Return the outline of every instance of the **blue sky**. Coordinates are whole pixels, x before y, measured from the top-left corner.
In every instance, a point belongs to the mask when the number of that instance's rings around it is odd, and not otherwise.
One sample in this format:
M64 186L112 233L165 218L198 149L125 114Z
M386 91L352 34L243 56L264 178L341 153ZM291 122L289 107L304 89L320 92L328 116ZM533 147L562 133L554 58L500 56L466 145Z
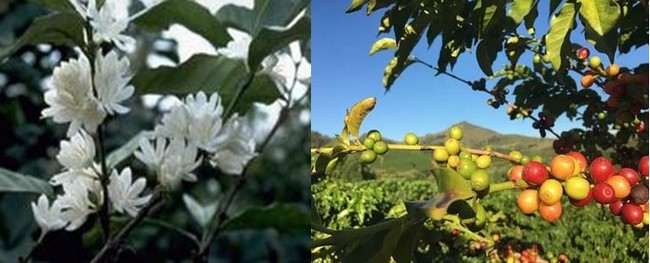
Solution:
M380 18L385 8L369 16L365 16L365 7L360 11L349 14L344 13L351 1L312 1L312 110L311 129L329 135L340 133L342 127L345 110L361 99L373 96L377 98L377 105L364 122L360 132L378 128L387 138L400 139L408 132L413 132L419 135L440 131L458 122L465 121L503 133L539 136L536 130L532 129L530 120L518 120L510 121L505 112L505 107L495 109L487 104L488 94L472 91L467 85L444 75L437 76L428 68L420 64L415 64L406 69L393 85L391 91L385 94L381 81L384 69L392 56L392 51L379 52L372 56L368 55L370 47L378 38L393 37L393 33L376 36ZM468 80L476 80L485 76L477 65L475 54L467 52L461 55L452 73ZM630 53L615 57L616 63L626 66L633 66L648 62L648 47L644 46ZM413 52L417 57L432 64L436 64L440 38L439 36L431 49L427 49L426 40L419 44ZM536 22L537 38L548 30L548 4L542 0L539 18ZM572 122L565 117L561 117L556 123L554 130L561 131L580 126L581 121ZM572 41L581 44L583 30L580 24L572 36ZM493 65L495 70L507 63L501 53ZM531 61L531 55L525 55L520 58L520 62ZM605 55L601 55L604 64L609 65ZM598 53L589 45L592 55ZM515 101L511 95L507 100ZM494 83L488 82L489 89ZM522 25L519 31L525 32Z

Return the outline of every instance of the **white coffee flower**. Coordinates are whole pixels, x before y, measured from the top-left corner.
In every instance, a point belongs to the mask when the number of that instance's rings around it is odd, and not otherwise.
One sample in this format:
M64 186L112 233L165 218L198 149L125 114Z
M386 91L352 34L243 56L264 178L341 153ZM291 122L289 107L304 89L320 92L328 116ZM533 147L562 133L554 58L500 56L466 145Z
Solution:
M116 170L113 170L110 178L110 182L107 188L113 209L120 213L127 212L130 216L135 217L142 206L148 202L151 197L151 194L140 198L139 196L145 188L146 184L146 179L142 177L133 182L132 181L132 176L131 169L127 167L119 174Z
M249 161L257 155L255 151L256 145L253 131L250 126L245 116L240 117L235 113L225 124L217 140L216 150L211 158L211 165L219 167L224 173L240 175Z
M67 132L68 137L73 135L83 126L88 132L94 132L99 124L104 120L106 113L102 108L99 102L93 95L90 69L90 65L87 58L83 54L79 54L79 59L61 63L59 67L55 68L53 74L53 88L45 92L44 99L49 107L42 111L42 117L52 117L54 122L59 123L71 122Z
M65 228L68 231L72 231L78 229L86 220L88 215L95 212L97 206L91 202L88 196L89 190L82 182L74 181L68 184L63 184L64 191L64 195L57 197L63 210L63 218L71 223ZM101 196L97 196L97 200L102 200Z
M96 171L92 168L85 168L81 169L73 169L62 172L53 176L49 181L50 184L54 186L63 185L65 190L65 186L74 182L80 183L86 187L84 188L90 189L94 192L97 190L95 185L99 183L99 177ZM98 190L101 191L101 186Z
M83 130L81 130L73 136L69 141L64 140L60 142L60 151L56 158L65 168L70 169L84 168L91 166L95 156L95 145L92 137Z
M61 203L57 200L53 201L52 205L50 207L48 198L43 194L38 199L36 203L31 203L31 206L35 220L41 229L43 234L50 231L54 231L63 228L68 223L63 217Z
M121 33L127 29L129 23L128 10L130 1L118 1L114 0L110 1L106 1L100 9L97 10L96 1L90 0L87 11L87 15L90 20L90 23L93 29L93 41L98 44L105 42L111 42L119 49L128 52L134 51L135 46L135 40L136 39Z
M105 57L99 51L95 63L95 70L94 81L98 99L107 113L112 114L122 114L127 113L129 109L119 104L133 95L134 91L134 87L128 84L131 77L129 71L129 62L127 57L118 58L118 54L114 51L110 51Z
M160 167L160 170L158 174L158 178L161 184L165 186L176 187L183 180L191 182L195 182L197 178L193 171L202 163L202 157L197 160L198 154L198 149L194 145L187 143L182 139L172 139L165 151L165 157Z
M160 137L156 137L156 141L155 148L150 142L147 138L142 138L139 143L139 151L134 152L134 156L142 162L151 170L155 171L160 167L165 156L165 150L167 142L166 138Z
M208 101L206 94L202 91L197 94L195 99L193 95L188 95L185 101L185 105L192 120L189 124L188 131L188 135L187 139L201 149L211 152L215 150L216 138L222 126L222 120L223 108L221 104L221 99L217 93L213 93Z
M190 115L186 107L181 106L183 105L179 105L173 107L168 113L164 114L161 120L161 124L155 127L155 131L156 135L169 138L187 138L189 133L189 124L192 120L191 121Z
M183 180L192 182L197 180L196 174L191 173L202 163L202 157L197 160L198 154L198 149L193 144L187 143L181 138L171 138L168 145L168 139L161 137L157 137L155 147L146 139L140 141L140 149L133 154L145 164L156 173L159 181L162 185L173 188L175 187Z

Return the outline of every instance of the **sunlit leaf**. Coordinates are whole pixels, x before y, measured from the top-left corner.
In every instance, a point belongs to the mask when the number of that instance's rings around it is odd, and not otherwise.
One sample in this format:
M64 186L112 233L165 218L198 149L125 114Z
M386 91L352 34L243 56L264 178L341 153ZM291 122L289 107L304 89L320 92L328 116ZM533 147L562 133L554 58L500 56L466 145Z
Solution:
M619 17L620 17L620 9L617 3L612 0L580 0L581 6L580 4L579 13L585 23L585 27L589 26L594 32L601 36L604 35L615 27Z
M352 0L351 4L350 5L346 11L346 13L351 13L360 10L362 6L368 2L368 0Z
M549 32L545 36L547 56L549 57L554 70L558 71L564 68L568 63L566 54L563 53L563 50L570 46L569 35L573 27L576 11L574 3L567 2L563 6L559 14L553 17L550 22Z
M518 0L513 2L508 13L508 16L512 19L515 24L515 25L519 25L525 16L530 12L532 7L533 7L533 0Z
M383 50L387 50L394 49L397 47L396 41L394 39L390 38L384 38L377 40L372 46L369 52L369 55L372 55L379 51Z
M148 10L144 13L133 20L136 25L149 31L158 32L163 31L173 24L179 24L196 33L203 37L216 47L224 46L232 39L228 34L225 26L220 23L205 7L193 1L181 0L167 0L156 5Z

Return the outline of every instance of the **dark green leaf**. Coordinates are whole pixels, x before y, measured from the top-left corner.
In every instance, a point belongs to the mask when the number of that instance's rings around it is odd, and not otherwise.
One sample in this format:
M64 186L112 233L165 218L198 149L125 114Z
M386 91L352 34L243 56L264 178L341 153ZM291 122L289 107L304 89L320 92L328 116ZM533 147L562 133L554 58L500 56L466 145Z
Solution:
M619 42L619 52L624 53L628 53L633 47L637 48L648 44L648 16L645 8L641 5L632 6L629 11L625 13L620 22Z
M248 60L248 64L251 69L256 69L265 57L273 53L292 42L298 40L306 41L310 39L311 29L311 17L304 15L292 24L285 27L266 27L262 28L255 38L254 37L249 47Z
M401 235L406 228L408 224L406 221L397 226L379 231L368 237L350 245L353 246L347 254L342 258L341 262L349 262L353 263L358 262L389 262L389 261L394 250Z
M562 1L563 0L550 0L549 5L550 3L549 15L549 19L551 18L553 14L560 5Z
M585 38L587 42L593 45L596 50L607 55L610 62L613 64L618 42L618 36L615 31L608 31L605 35L601 36L594 32L589 26L585 26Z
M132 137L128 142L119 148L113 151L107 156L106 161L106 165L110 168L114 168L118 164L130 156L138 149L140 140L144 138L150 139L153 138L153 133L149 132L141 131L141 132Z
M617 3L612 0L581 0L580 3L579 13L586 27L590 27L594 32L601 36L603 36L615 27L620 15L620 9Z
M49 196L53 196L53 189L48 182L38 178L14 172L1 168L0 169L0 192L15 192L24 193L45 194Z
M310 231L310 216L307 210L300 206L295 204L284 204L276 203L269 206L263 207L256 207L248 209L240 215L236 216L227 222L224 228L226 230L257 229L274 228L282 233L301 234Z
M281 95L275 82L269 74L263 72L259 72L255 74L252 82L248 88L239 99L239 100L235 106L234 111L241 114L247 112L251 107L253 102L256 102L268 104L273 102L281 96ZM218 91L223 100L224 105L228 105L233 98L235 98L236 90L224 87Z
M309 0L288 0L284 1L264 0L255 0L254 9L252 10L236 5L228 5L221 8L216 15L217 19L222 22L225 26L234 28L248 33L254 38L264 27L273 26L283 27L290 23L300 12L308 6Z
M538 3L540 2L536 2L529 12L524 18L524 22L526 29L534 29L534 25L535 21L539 14L538 9Z
M515 24L515 25L519 25L524 17L530 12L532 7L533 7L533 0L516 0L518 1L514 1L508 13L508 16L512 19Z
M558 14L551 19L549 31L545 37L547 56L549 57L554 70L558 71L565 69L566 65L568 65L567 54L561 52L569 46L570 48L569 36L573 26L576 12L575 5L576 4L567 2L563 6L559 14Z
M58 11L67 11L76 12L69 0L35 0L34 2L52 9Z
M402 234L399 239L398 244L394 250L392 256L396 263L411 263L417 243L419 239L419 234L423 228L423 224L415 224L408 227Z
M72 47L83 45L83 28L84 22L82 18L75 13L69 12L60 12L36 18L32 24L20 38L10 45L0 48L0 62L1 62L25 45L32 45L42 43L49 43L57 45L62 45Z
M492 64L496 58L498 53L501 49L501 46L499 40L494 38L486 38L481 40L477 46L476 51L477 60L479 65L481 69L487 76L493 76Z
M360 10L363 5L369 1L367 0L352 0L351 4L346 11L346 13L351 13Z
M133 20L136 25L149 31L158 32L164 30L173 24L177 23L198 34L203 37L216 47L224 46L232 39L228 34L225 26L220 23L205 7L193 1L181 0L166 0L150 9L146 12Z

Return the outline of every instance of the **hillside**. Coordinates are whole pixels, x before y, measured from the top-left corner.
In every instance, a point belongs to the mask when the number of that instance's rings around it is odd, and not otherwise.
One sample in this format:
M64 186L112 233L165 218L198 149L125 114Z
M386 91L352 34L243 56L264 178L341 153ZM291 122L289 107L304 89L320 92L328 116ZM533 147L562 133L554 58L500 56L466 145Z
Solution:
M519 135L507 134L501 134L495 131L488 129L466 122L461 122L455 125L461 126L464 133L464 137L461 142L465 145L472 148L481 148L487 145L491 145L495 150L506 154L512 150L518 150L527 155L540 154L545 160L549 160L553 156L552 143L552 139L544 139ZM430 158L430 152L394 151L390 151L385 155L370 166L372 172L379 176L413 176L418 177L427 175L428 171L431 167ZM427 145L442 145L447 138L447 128L445 130L420 136L420 144ZM329 146L334 144L334 138L314 131L312 131L312 147L325 146ZM501 163L496 160L495 164Z

